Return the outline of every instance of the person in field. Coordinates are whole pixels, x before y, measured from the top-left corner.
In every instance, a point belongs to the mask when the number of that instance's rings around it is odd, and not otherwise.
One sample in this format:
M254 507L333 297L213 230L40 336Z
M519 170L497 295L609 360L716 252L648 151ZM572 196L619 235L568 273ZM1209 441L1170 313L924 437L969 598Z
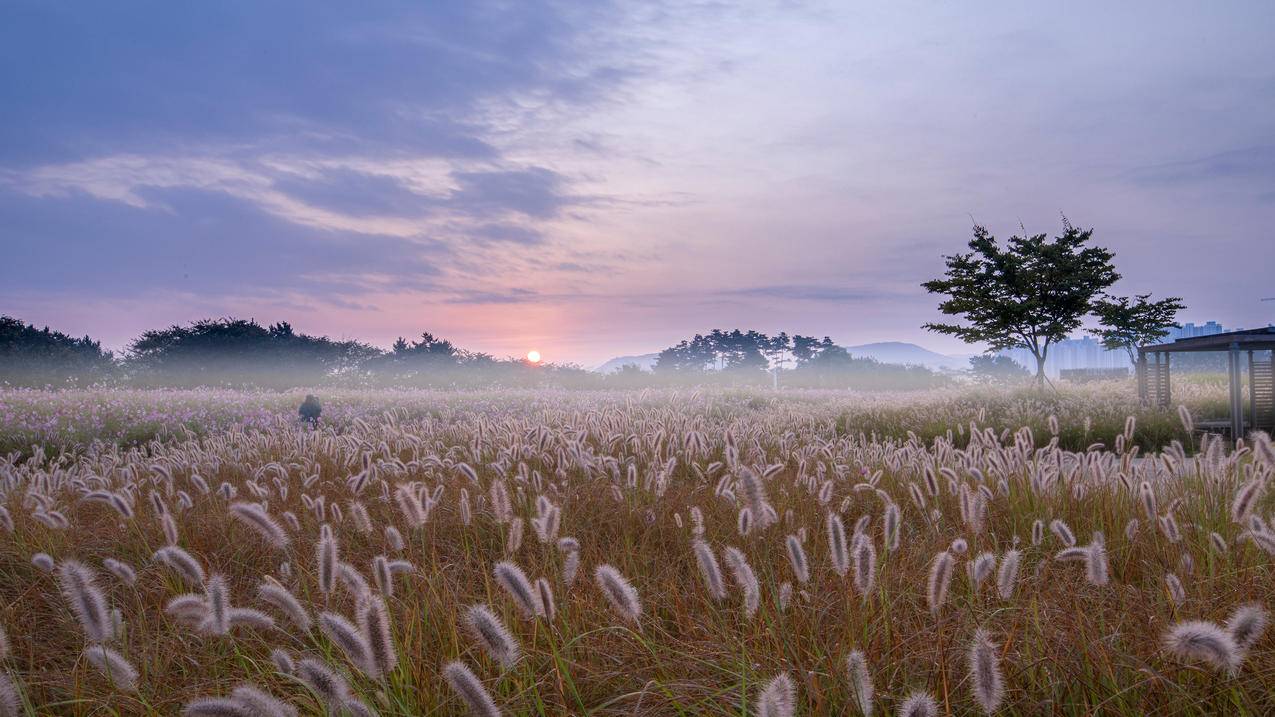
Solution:
M310 423L312 427L317 427L322 409L319 401L315 395L308 394L298 409L299 416L302 421Z

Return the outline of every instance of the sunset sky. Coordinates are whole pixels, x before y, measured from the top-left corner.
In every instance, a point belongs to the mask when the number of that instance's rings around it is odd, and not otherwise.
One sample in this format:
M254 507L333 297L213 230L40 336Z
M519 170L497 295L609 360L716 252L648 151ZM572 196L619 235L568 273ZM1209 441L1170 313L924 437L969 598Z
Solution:
M65 2L0 0L0 312L122 346L143 329L225 315L291 321L299 330L386 344L427 330L469 348L506 356L538 348L547 360L595 364L615 355L652 351L714 327L825 334L844 344L900 339L951 352L973 350L918 328L936 317L936 300L917 285L942 273L942 254L962 250L975 220L999 234L1058 231L1061 212L1116 252L1123 293L1181 294L1189 308L1182 319L1253 327L1275 317L1275 242L1275 2L1078 2L472 2Z

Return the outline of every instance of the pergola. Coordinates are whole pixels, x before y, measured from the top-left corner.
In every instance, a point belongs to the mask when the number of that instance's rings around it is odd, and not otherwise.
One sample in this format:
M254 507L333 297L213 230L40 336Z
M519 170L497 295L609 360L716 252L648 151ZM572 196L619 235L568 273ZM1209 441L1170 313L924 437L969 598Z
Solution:
M1246 356L1248 362L1250 427L1269 431L1275 428L1275 326L1258 329L1236 331L1182 339L1169 343L1140 347L1137 369L1139 396L1143 402L1167 408L1171 403L1170 358L1173 353L1200 352L1226 352L1229 382L1229 426L1221 426L1229 429L1232 440L1243 437L1245 430L1245 412L1243 402L1243 361Z

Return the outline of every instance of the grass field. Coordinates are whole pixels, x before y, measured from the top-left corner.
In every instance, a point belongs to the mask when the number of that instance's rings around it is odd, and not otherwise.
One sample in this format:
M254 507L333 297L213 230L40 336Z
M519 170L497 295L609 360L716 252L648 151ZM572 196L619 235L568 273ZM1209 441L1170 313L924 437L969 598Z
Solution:
M524 392L329 392L318 431L295 422L300 393L93 390L0 392L4 522L0 553L0 624L7 635L0 700L1 714L466 714L606 715L1041 714L1275 714L1275 648L1263 626L1275 596L1275 546L1268 490L1275 459L1263 436L1235 451L1186 432L1179 412L1139 409L1127 383L1043 393L965 389L898 395L764 391ZM1177 388L1190 417L1210 416L1224 403L1204 382Z

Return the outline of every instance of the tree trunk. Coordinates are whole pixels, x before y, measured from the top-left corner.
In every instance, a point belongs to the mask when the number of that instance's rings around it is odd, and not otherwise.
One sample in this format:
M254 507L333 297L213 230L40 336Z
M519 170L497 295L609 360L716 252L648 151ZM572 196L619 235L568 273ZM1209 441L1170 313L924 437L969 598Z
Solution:
M1035 356L1037 363L1036 381L1039 388L1043 388L1046 380L1045 369L1046 356L1043 354L1038 354Z

